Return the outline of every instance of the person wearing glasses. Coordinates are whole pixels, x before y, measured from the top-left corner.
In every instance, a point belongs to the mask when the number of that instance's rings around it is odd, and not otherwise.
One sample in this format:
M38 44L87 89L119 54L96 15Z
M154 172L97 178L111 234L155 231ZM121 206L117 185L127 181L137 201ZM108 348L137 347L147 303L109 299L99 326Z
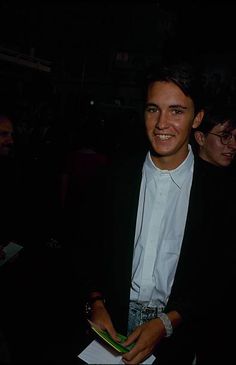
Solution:
M199 76L192 66L184 63L160 65L150 73L147 84L144 115L148 147L142 155L138 155L139 139L134 140L138 147L132 155L127 155L123 161L115 162L109 171L106 183L100 178L89 191L87 221L85 225L84 246L88 251L88 260L84 260L88 275L86 313L89 319L102 330L106 330L114 340L118 341L117 332L128 336L123 346L135 345L132 349L123 355L123 363L128 364L140 364L153 352L156 356L156 363L160 365L191 365L200 350L203 357L202 333L211 342L212 333L209 329L209 318L214 320L218 327L220 341L227 331L229 322L217 317L225 293L231 297L230 290L233 286L231 268L234 272L231 230L233 220L231 206L235 209L234 198L229 185L225 190L221 180L214 180L205 170L194 155L190 143L191 132L199 126L204 115L202 100L202 90L199 84ZM224 361L229 351L224 351L222 344L217 351L217 358L222 356ZM222 329L224 322L227 327ZM216 339L214 346L218 344ZM84 217L86 222L86 211Z
M236 154L236 113L234 108L223 106L214 105L206 109L204 117L202 122L194 132L194 137L197 144L197 148L200 158L218 167L226 167L230 166L234 159Z

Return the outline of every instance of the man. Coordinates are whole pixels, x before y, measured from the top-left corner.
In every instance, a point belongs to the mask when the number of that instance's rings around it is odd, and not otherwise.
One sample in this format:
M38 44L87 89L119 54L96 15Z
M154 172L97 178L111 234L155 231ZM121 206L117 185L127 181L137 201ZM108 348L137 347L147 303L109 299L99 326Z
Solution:
M197 142L197 149L200 157L204 160L218 167L229 167L235 158L236 150L236 115L234 109L220 105L213 105L207 109L201 124L194 132L195 141Z
M13 127L12 122L8 116L4 115L0 115L0 179L1 201L1 211L0 218L1 222L0 247L0 262L5 256L3 249L5 244L10 235L14 229L10 224L12 216L9 211L13 208L11 198L14 192L12 185L15 177L11 173L11 161L10 157L13 145L14 145L13 136ZM7 342L3 333L0 328L0 363L10 363L11 359L11 356L8 342ZM6 280L1 268L1 274L2 290L4 295L4 285ZM5 297L4 299L0 302L5 302Z
M15 234L16 226L16 222L13 218L17 218L16 209L16 204L18 197L17 184L18 186L18 169L15 158L14 153L14 142L13 133L14 133L12 120L8 115L2 114L0 117L0 175L1 207L0 217L2 224L0 236L0 245L6 243L10 240L16 239Z
M214 214L214 193L210 195L211 178L208 182L205 172L194 158L189 142L191 130L199 126L204 115L200 98L201 94L196 75L189 65L176 64L160 67L157 72L151 75L148 85L145 110L145 124L150 147L144 159L135 156L135 161L132 166L127 159L121 167L117 166L111 173L106 192L109 197L106 203L102 203L103 195L99 194L96 186L96 196L101 199L100 205L95 203L95 194L92 198L94 217L89 208L91 229L86 231L90 240L94 240L93 250L96 260L88 266L94 276L89 283L89 295L87 308L91 308L90 319L102 329L106 329L113 338L117 340L116 329L129 335L124 345L136 344L132 349L122 357L125 364L139 364L152 353L156 355L158 364L192 364L197 341L194 336L196 325L203 322L208 315L202 309L203 302L207 307L215 293L215 285L209 288L215 268L209 269L209 256L213 245L216 245L214 257L218 258L218 250L212 224L227 224L225 220ZM219 195L219 207L226 202ZM221 239L223 233L221 229L217 233L217 239ZM101 206L107 214L101 215ZM210 213L213 219L208 219ZM104 257L99 256L99 250ZM101 229L103 222L105 229Z
M4 241L5 237L3 232L7 231L5 229L6 223L2 218L7 216L7 220L9 220L9 216L6 215L12 204L11 198L13 193L14 193L14 189L12 189L12 185L15 180L15 176L12 175L12 162L11 153L13 149L14 144L13 135L13 126L12 122L8 116L4 115L0 115L0 173L1 177L0 182L0 188L2 193L1 206L2 206L1 213L1 221L4 222L1 230L0 241L0 257L4 257L4 253L1 245L2 241Z

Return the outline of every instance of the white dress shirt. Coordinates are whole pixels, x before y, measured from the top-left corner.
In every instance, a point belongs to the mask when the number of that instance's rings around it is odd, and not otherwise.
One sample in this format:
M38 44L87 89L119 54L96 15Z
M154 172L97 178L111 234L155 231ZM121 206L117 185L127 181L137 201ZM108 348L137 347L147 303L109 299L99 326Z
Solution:
M132 282L130 296L130 300L134 300L140 302L145 302L150 306L165 306L169 297L174 279L184 233L188 207L190 191L192 182L194 159L192 150L189 144L189 151L188 155L181 165L173 170L161 170L153 163L150 153L147 154L143 167L142 178L139 200L134 247L134 252L132 272Z

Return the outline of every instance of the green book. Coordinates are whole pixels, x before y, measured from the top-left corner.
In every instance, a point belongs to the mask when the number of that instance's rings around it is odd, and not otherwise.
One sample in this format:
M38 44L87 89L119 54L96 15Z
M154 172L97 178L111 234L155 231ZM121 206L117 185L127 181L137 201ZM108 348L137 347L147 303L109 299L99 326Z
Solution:
M121 342L117 342L111 338L111 337L108 332L100 329L94 324L90 321L89 321L91 328L96 334L113 348L120 353L124 353L128 352L132 349L135 344L132 344L126 347L125 348L122 344L127 338L127 337L121 334L117 333L118 338L122 341Z

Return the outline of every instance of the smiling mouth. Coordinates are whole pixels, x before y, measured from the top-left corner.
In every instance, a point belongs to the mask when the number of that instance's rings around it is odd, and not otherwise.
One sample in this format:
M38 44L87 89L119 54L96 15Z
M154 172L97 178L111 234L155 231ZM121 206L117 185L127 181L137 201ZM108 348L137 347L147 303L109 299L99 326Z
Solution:
M169 139L173 136L172 135L166 134L154 134L156 135L154 136L162 141L164 141Z
M225 153L222 155L228 158L234 158L235 154L236 153Z

